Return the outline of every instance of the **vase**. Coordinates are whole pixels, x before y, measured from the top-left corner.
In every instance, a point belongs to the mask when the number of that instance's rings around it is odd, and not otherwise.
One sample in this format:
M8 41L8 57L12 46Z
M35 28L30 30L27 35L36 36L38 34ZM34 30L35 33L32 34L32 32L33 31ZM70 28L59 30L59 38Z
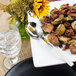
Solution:
M24 21L23 22L19 21L19 19L12 18L9 23L9 29L12 30L19 31L20 34L22 39L30 38L29 37L29 36L26 31L25 28L26 23L27 25L28 19L27 15L26 14Z

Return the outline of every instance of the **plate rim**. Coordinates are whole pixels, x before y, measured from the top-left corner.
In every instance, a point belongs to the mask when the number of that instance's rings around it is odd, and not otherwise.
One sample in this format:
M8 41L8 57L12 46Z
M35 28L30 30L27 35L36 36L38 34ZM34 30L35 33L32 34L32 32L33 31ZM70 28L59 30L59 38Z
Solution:
M28 62L27 61L32 59L32 57L28 57L30 58L27 58L19 62L10 69L9 68L8 72L4 75L7 76L8 73L16 66L24 62Z

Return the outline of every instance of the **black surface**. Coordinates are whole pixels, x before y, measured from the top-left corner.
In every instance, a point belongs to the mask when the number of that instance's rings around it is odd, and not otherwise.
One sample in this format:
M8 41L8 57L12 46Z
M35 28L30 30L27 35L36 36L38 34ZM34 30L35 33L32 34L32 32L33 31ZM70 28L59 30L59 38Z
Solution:
M72 69L66 64L61 65L53 66L42 68L35 68L33 65L33 63L32 58L28 58L30 59L27 59L19 63L12 68L5 76L76 76L76 72Z

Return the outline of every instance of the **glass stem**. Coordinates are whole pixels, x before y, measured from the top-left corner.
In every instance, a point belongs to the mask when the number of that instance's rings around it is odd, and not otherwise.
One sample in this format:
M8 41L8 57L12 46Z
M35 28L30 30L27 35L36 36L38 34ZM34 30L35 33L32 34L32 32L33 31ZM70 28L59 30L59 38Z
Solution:
M12 64L16 64L18 61L19 60L17 56L13 58L9 58L9 62Z

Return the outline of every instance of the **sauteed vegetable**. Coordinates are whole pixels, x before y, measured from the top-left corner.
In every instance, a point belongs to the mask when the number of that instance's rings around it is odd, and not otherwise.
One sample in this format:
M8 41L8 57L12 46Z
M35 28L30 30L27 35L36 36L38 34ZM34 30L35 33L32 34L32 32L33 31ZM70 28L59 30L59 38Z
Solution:
M70 49L71 53L76 54L76 4L75 4L72 6L71 6L68 4L63 4L63 6L62 4L58 10L56 7L49 13L51 14L44 17L43 18L41 21L42 23L42 28L44 32L44 36L46 33L48 35L48 39L53 45L58 46L62 46L64 43L65 47L64 45L63 50L68 49Z

